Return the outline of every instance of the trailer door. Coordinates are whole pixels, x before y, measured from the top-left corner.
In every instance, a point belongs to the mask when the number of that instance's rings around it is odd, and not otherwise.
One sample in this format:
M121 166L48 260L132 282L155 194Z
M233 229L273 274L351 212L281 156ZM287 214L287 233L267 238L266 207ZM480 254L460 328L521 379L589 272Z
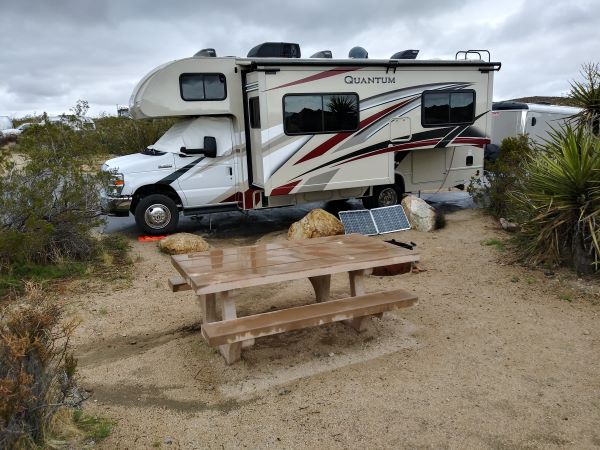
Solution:
M248 74L246 86L247 110L248 112L245 125L249 131L250 143L249 147L252 176L252 185L259 187L264 187L264 175L263 168L262 145L261 120L261 112L258 82L258 72Z

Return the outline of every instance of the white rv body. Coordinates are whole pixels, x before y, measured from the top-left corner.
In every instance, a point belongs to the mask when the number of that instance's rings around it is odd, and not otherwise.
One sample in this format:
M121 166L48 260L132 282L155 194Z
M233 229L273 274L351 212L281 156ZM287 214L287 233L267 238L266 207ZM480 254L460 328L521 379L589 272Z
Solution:
M515 137L519 135L527 135L534 143L540 143L549 138L549 133L554 129L558 129L568 120L581 112L580 108L564 106L526 103L504 102L500 102L493 105L492 118L492 132L491 143L500 146L503 140L508 137Z
M141 154L108 160L104 168L115 173L118 179L114 189L104 197L105 210L111 213L134 213L139 225L151 234L172 230L156 224L179 211L192 216L206 212L291 205L313 201L378 196L388 186L394 202L405 192L458 185L481 173L483 168L483 146L490 142L493 74L500 64L478 60L402 60L194 57L165 64L146 75L135 88L130 100L130 112L133 118L182 117L181 121ZM150 195L168 196L177 206L177 210L142 204L147 212L138 211L140 202ZM209 144L217 148L208 155L201 149ZM154 211L156 220L148 226L143 224L144 217L152 222ZM140 163L137 169L134 161L137 156Z

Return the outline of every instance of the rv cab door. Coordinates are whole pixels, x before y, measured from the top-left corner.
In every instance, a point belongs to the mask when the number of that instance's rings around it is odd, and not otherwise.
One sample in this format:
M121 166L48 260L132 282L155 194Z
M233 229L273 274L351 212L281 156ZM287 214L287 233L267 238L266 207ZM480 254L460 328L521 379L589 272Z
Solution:
M211 157L201 154L186 155L182 154L175 157L176 170L175 175L181 192L185 198L186 203L185 207L190 208L221 204L237 193L237 185L236 181L239 170L239 155L234 151L233 136L233 127L230 117L202 117L195 120L198 127L198 133L197 142L202 142L203 136L211 136L216 139L217 147L217 156Z

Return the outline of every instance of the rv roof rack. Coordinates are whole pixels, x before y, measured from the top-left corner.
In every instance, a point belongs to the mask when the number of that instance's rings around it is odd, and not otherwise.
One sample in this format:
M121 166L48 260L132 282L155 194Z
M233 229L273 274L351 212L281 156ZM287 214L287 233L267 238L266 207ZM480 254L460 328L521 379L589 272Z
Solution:
M455 60L459 60L459 55L463 56L462 57L461 59L467 60L468 59L468 55L477 55L479 59L480 60L484 60L481 54L486 52L487 56L487 62L491 62L491 55L489 51L484 49L472 49L470 50L458 51L455 55Z
M417 56L419 52L419 50L403 50L392 55L390 59L416 59Z
M300 58L301 56L300 46L296 43L274 42L265 42L254 47L248 52L247 57L257 57L280 58Z

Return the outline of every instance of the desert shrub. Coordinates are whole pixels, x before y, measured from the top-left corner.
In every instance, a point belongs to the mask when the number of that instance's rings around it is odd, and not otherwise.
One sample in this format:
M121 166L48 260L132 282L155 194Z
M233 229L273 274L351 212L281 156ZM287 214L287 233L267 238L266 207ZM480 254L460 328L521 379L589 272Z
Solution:
M96 154L90 151L88 137L96 131L85 127L82 117L86 110L84 106L74 109L73 127L60 123L50 123L43 126L30 127L24 135L19 147L27 155L26 163L18 168L12 163L8 151L0 155L0 297L23 288L23 280L43 281L82 275L88 264L107 259L129 262L127 258L116 255L125 245L116 238L97 239L93 235L92 230L103 222L100 213L100 193L108 180L108 174L94 169Z
M68 126L61 123L52 123L31 127L18 138L19 151L34 158L41 149L51 149L56 152L64 153L79 158L83 157L97 163L110 155L123 155L138 152L155 142L175 123L175 119L154 119L139 121L126 118L114 117L102 117L95 120L95 128L91 128L82 121L81 117L69 114L66 118L73 126ZM47 120L47 116L42 116L41 121Z
M0 307L0 448L40 448L43 444L47 428L54 414L65 404L73 385L73 379L76 369L76 362L69 350L69 339L76 325L74 321L61 321L63 310L60 304L54 299L48 298L42 291L32 288L27 297L18 302Z
M504 217L516 220L522 217L516 217L518 211L512 204L511 191L517 191L521 190L526 177L525 166L528 156L537 153L540 149L533 149L530 140L522 135L517 137L510 137L503 140L498 158L494 162L486 163L485 177L473 179L467 189L474 201L496 217Z
M10 167L0 179L0 272L5 271L12 266L25 263L46 264L66 260L88 261L93 254L95 242L90 233L91 229L99 224L99 194L106 181L106 176L102 173L84 173L81 169L80 159L61 152L51 147L38 148L38 153L21 168Z
M583 64L581 71L582 81L575 81L571 82L571 87L568 96L574 106L582 108L582 112L577 115L576 119L580 126L591 126L592 133L596 135L600 135L600 65L596 63Z
M139 121L121 117L103 117L96 120L96 131L89 136L95 140L100 154L117 155L129 154L141 151L151 144L155 142L175 123L175 119L152 119Z
M592 133L588 127L574 128L568 124L562 129L553 131L549 142L544 147L544 151L530 156L522 168L527 175L517 189L510 189L510 195L521 217L525 217L520 237L522 242L521 251L525 259L532 263L546 262L571 264L581 273L589 273L598 268L600 256L600 139Z

